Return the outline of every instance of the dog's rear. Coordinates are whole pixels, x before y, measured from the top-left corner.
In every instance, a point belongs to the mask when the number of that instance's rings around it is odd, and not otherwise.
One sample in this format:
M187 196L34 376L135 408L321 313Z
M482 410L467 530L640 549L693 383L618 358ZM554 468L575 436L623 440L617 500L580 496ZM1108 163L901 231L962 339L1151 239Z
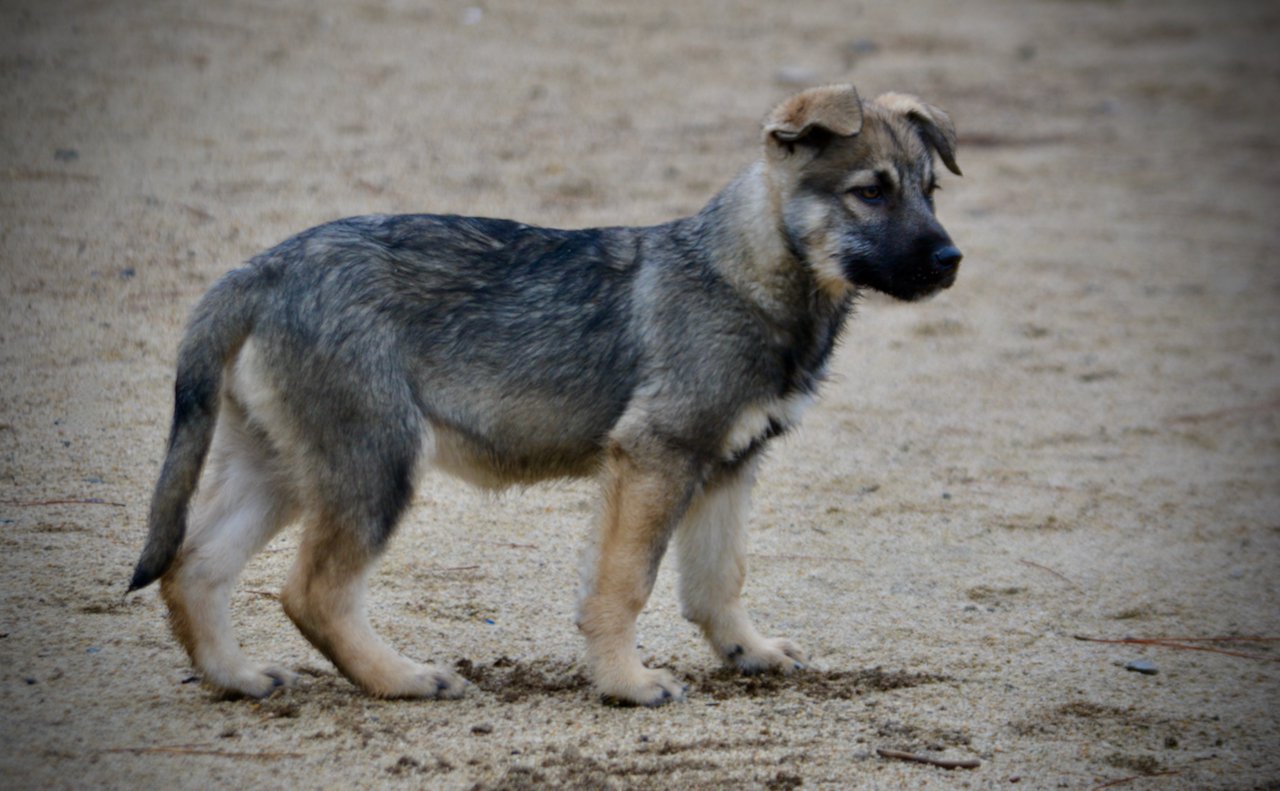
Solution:
M155 488L148 521L148 538L129 585L130 592L149 585L168 570L181 547L186 531L188 506L195 489L213 433L217 416L224 367L249 334L258 293L258 271L243 268L228 275L204 296L194 312L179 352L175 387L174 410L165 460Z
M855 292L867 286L910 300L948 287L960 256L932 213L933 151L954 171L954 132L944 113L911 97L893 95L863 103L848 86L807 91L778 107L765 124L765 155L696 216L657 227L557 231L500 220L420 215L354 218L314 228L265 253L218 283L198 308L180 353L173 433L153 503L149 537L130 589L160 578L174 631L209 685L227 693L261 697L292 678L287 669L248 662L233 636L228 615L231 587L248 558L294 518L305 522L301 546L281 599L289 618L345 675L375 696L450 697L461 694L464 682L449 670L410 661L384 644L367 623L363 602L366 576L411 500L417 470L431 463L486 487L589 474L600 476L606 504L584 568L578 624L587 637L589 670L602 694L651 706L683 696L683 687L666 671L645 668L635 647L635 624L670 538L677 538L683 610L725 662L746 672L800 668L804 654L788 640L762 638L742 607L747 503L761 449L795 424L821 380ZM186 511L207 452L207 462L186 530Z

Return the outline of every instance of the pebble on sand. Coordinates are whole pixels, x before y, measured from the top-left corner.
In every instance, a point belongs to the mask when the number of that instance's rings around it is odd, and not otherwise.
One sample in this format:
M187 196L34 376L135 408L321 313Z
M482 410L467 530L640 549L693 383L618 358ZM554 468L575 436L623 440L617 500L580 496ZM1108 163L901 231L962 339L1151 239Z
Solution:
M1131 671L1147 675L1154 675L1159 672L1158 667L1153 663L1147 660L1135 660L1125 664L1125 669Z

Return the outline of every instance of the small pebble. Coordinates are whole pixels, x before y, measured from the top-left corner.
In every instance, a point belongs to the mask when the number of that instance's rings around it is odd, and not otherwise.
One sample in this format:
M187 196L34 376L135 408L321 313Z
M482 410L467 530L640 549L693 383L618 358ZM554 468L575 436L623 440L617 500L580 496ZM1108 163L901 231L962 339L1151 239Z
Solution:
M846 69L852 69L858 62L861 57L872 54L878 51L879 47L874 41L865 38L847 42L840 47L840 52Z
M1147 660L1135 660L1125 664L1125 669L1131 671L1147 675L1154 675L1159 672L1158 667L1153 663Z

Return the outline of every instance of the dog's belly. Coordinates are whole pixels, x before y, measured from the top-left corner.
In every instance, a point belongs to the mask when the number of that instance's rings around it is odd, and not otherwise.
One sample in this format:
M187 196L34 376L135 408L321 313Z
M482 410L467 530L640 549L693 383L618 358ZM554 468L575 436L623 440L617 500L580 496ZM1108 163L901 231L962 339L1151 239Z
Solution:
M425 435L423 459L425 463L482 488L498 489L513 485L536 483L547 479L590 476L598 470L601 454L598 444L584 441L575 443L523 440L517 437L496 437L492 439L469 436L451 426L430 422Z
M527 382L521 387L505 387L476 376L467 390L434 391L424 400L426 429L422 461L487 489L557 478L590 476L596 472L606 439L627 404L624 392L611 392L586 371L575 387L557 387Z

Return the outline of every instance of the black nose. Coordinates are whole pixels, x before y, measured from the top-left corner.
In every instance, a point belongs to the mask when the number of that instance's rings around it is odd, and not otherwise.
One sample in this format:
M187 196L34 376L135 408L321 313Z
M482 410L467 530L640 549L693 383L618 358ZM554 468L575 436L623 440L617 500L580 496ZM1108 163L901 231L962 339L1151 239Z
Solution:
M958 266L964 256L959 249L951 245L947 245L936 250L933 254L933 260L938 266L949 269L953 269Z

